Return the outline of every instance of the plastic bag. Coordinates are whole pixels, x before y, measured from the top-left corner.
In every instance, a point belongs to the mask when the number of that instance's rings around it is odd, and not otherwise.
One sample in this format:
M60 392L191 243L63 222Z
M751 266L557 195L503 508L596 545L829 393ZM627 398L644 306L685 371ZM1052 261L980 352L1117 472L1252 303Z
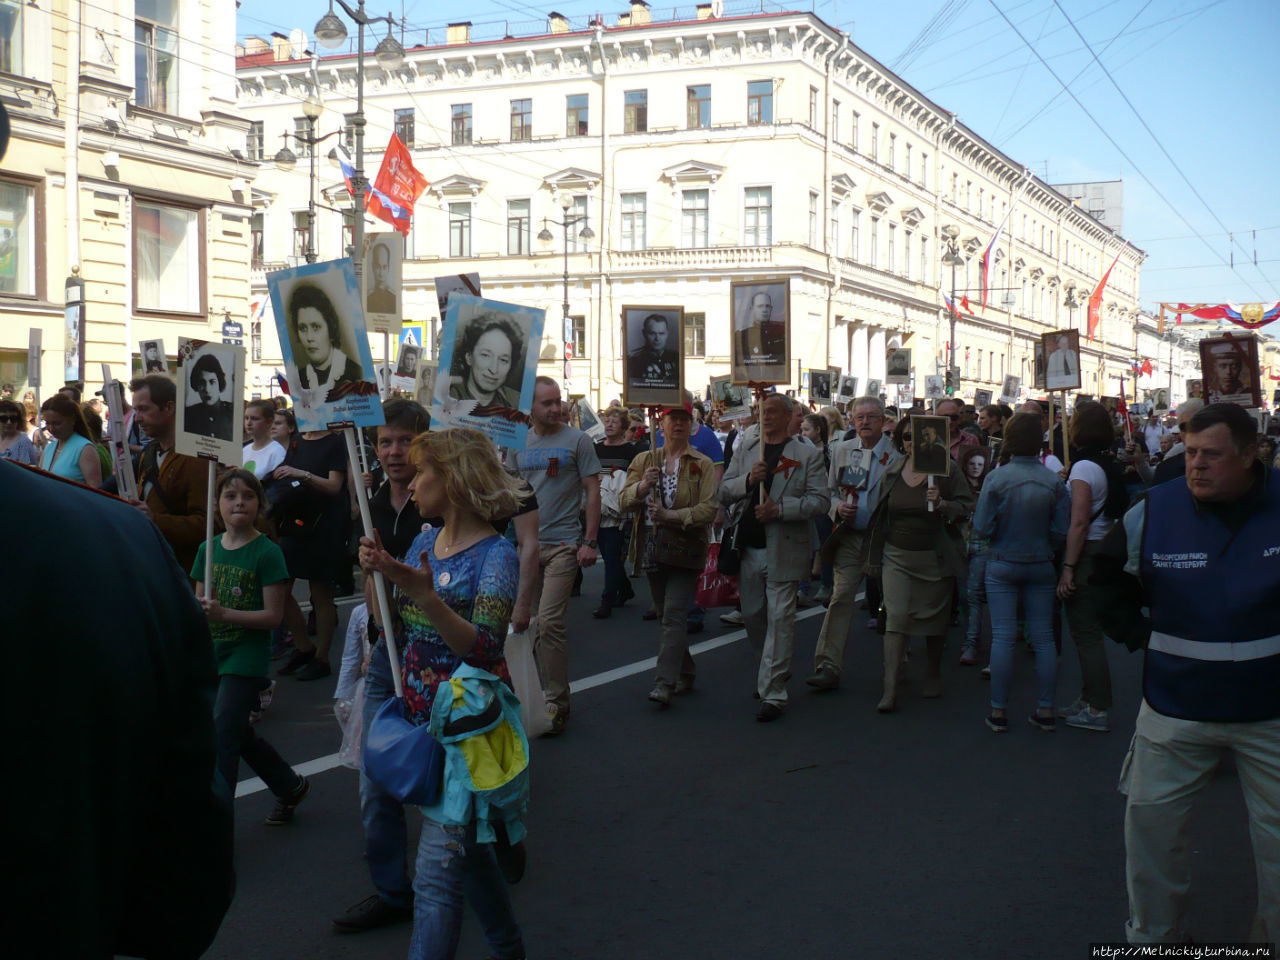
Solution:
M334 708L343 736L338 753L339 762L344 766L357 770L361 769L362 757L363 723L363 709L365 698L365 679L362 675L355 683L354 694L352 700L336 700Z
M697 582L696 603L699 607L710 608L725 606L737 606L739 599L738 578L720 573L718 566L718 558L722 543L712 543L709 548L706 562Z
M521 705L521 718L527 738L531 740L547 733L551 728L551 719L546 707L532 646L532 629L509 633L505 647L505 656L515 694Z

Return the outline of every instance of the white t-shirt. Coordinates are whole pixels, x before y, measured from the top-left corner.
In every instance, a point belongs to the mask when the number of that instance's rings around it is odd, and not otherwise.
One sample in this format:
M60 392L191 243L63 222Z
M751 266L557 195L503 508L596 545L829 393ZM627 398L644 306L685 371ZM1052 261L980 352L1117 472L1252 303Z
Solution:
M245 468L251 470L259 480L263 479L272 471L284 461L286 452L283 446L275 440L271 440L266 446L259 450L255 450L252 443L246 444L243 450L243 461Z
M1172 432L1172 431L1162 423L1147 423L1143 428L1143 436L1150 455L1155 456L1160 453L1160 439Z
M1097 515L1090 525L1087 537L1088 541L1097 541L1102 539L1112 527L1114 520L1100 513L1107 498L1109 488L1105 471L1096 463L1089 460L1081 460L1073 463L1069 475L1069 481L1080 480L1088 484L1091 492L1090 516Z

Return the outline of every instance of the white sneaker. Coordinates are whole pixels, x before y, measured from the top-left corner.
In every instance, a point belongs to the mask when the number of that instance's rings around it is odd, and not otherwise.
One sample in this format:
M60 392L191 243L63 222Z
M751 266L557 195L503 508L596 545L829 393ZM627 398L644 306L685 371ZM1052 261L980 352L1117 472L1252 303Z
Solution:
M1056 711L1057 715L1060 719L1065 719L1076 715L1088 706L1083 699L1078 699L1068 706L1060 708Z
M734 610L727 613L720 615L720 620L723 624L728 625L740 626L744 624L742 612L738 610Z

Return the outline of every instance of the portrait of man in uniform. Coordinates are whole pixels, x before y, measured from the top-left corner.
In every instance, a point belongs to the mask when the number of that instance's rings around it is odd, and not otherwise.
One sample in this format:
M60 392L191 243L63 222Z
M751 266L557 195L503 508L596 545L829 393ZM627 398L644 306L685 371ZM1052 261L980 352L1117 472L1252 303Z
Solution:
M683 335L683 308L624 306L622 311L626 354L626 377L624 396L626 402L644 405L681 404L683 400L681 351Z
M945 416L932 416L912 415L909 431L911 438L911 468L920 474L944 475L949 472L949 419Z
M740 383L789 383L789 286L787 281L759 283L731 283L731 297L733 325L731 368L734 381Z
M397 301L396 292L391 288L394 281L391 247L388 242L380 239L372 244L369 265L372 269L367 282L368 291L366 309L369 314L395 314Z
M1258 373L1258 351L1256 338L1228 336L1218 338L1207 338L1200 341L1201 370L1205 384L1205 399L1207 403L1225 402L1252 408L1261 406L1261 392Z
M887 383L905 385L911 380L912 372L912 357L910 348L897 348L889 351L886 362L886 375L885 379Z

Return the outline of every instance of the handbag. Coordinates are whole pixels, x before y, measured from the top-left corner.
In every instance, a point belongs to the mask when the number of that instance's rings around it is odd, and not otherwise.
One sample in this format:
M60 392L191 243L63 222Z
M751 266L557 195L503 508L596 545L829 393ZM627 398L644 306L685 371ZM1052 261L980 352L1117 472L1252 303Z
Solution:
M406 716L406 706L403 698L393 697L384 702L370 723L363 753L364 772L375 783L402 803L422 806L434 804L440 798L445 760L445 749L431 734L426 724L414 725Z
M653 548L653 560L661 565L702 571L708 551L707 543L698 533L674 527L659 525L652 528Z
M718 569L719 554L722 548L722 543L712 543L709 548L706 563L698 579L695 602L699 606L706 608L737 605L739 601L739 592L736 578L722 573Z

